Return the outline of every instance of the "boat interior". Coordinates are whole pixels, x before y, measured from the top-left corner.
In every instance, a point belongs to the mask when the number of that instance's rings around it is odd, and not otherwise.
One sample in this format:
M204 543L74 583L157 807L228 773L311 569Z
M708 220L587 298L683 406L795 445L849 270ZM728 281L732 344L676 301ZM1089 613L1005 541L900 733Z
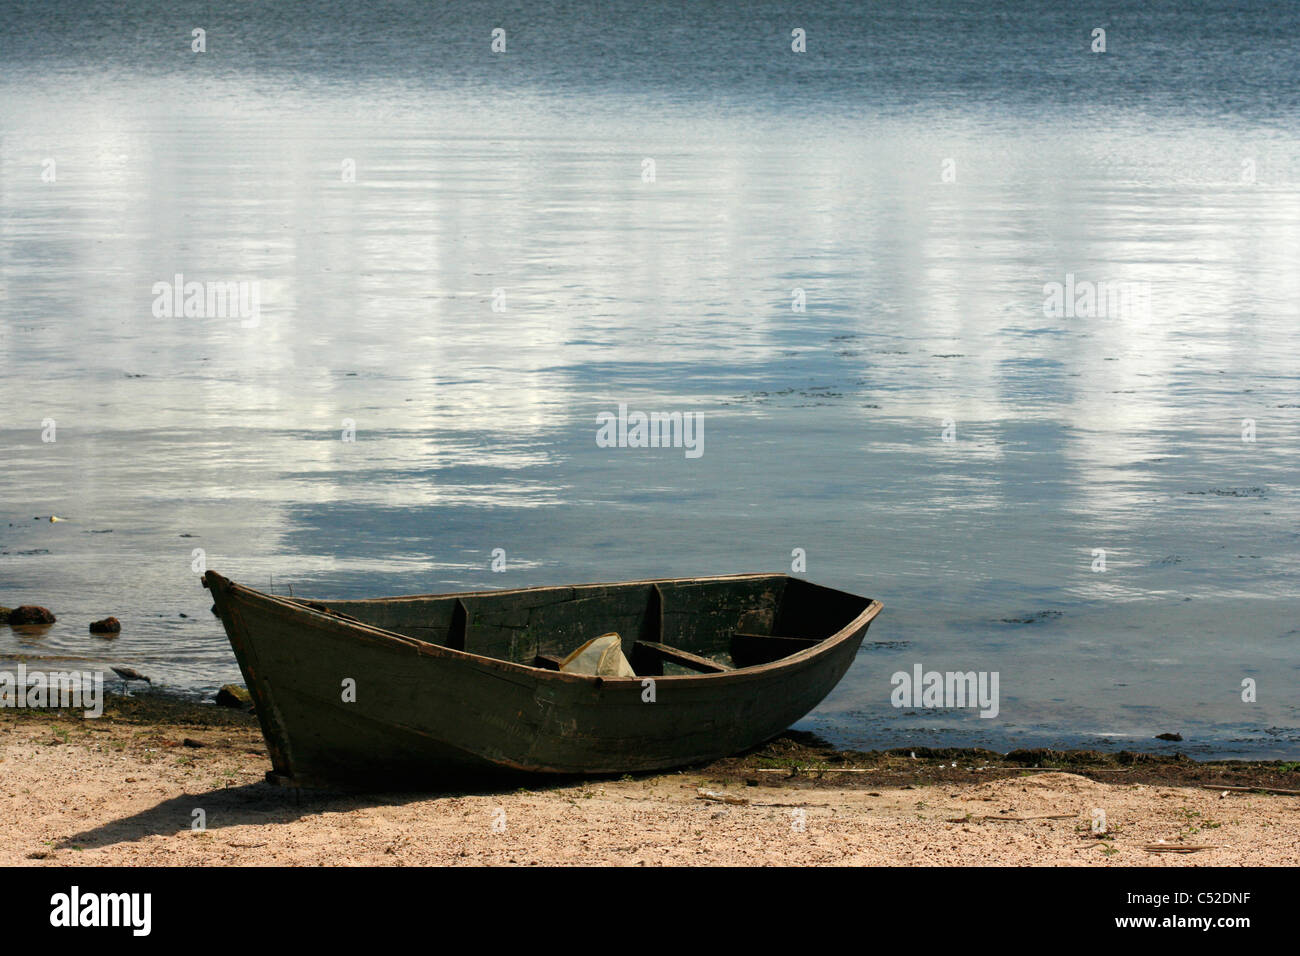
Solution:
M433 644L533 667L558 670L565 658L593 638L612 632L619 634L622 651L637 676L720 673L770 663L811 647L841 630L873 603L867 599L783 575L758 575L723 578L680 580L358 600L323 601L296 599L297 604Z

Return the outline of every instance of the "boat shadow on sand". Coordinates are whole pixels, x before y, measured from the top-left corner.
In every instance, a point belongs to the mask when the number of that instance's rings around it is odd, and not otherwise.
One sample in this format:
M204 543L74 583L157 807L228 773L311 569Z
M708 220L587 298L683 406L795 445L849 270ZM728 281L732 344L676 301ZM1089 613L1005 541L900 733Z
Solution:
M288 825L302 818L328 813L343 813L371 808L450 800L467 797L517 793L521 784L516 779L439 790L375 792L291 788L272 785L261 781L172 797L129 816L112 820L66 837L55 845L59 849L89 849L136 842L151 836L169 837L200 829L209 833L246 826ZM573 777L531 781L529 791L540 792L567 787L579 782L595 782L595 777Z

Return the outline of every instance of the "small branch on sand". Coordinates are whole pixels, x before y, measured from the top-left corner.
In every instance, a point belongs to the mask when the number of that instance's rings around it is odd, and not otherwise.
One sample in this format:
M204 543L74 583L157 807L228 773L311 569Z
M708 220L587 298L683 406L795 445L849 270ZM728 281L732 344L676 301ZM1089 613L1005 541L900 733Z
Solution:
M1081 766L1068 768L1060 767L999 767L990 769L1012 770L1018 773L1033 773L1037 772L1048 773L1054 772L1081 775L1092 773L1132 773L1131 768L1101 768Z
M954 823L1014 822L1019 822L1039 820L1074 819L1078 814L1066 813L1064 814L1056 814L1025 816L969 816L958 818L949 818L945 822Z
M1202 785L1202 789L1241 793L1262 793L1278 795L1300 796L1300 790L1249 786L1206 785Z
M1143 847L1146 851L1154 853L1189 853L1204 850L1224 848L1224 845L1186 845L1164 844L1156 844Z

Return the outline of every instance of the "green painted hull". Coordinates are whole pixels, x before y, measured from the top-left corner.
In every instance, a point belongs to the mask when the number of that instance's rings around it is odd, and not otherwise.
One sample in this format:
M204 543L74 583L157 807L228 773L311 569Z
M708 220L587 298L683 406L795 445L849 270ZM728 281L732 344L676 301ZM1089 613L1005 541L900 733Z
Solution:
M260 593L209 571L204 578L238 659L266 739L276 778L285 783L371 789L439 785L500 774L603 774L658 770L706 761L745 750L776 735L816 707L848 670L879 603L780 575L749 575L351 601L308 601ZM608 679L547 669L585 640L617 630L638 677Z

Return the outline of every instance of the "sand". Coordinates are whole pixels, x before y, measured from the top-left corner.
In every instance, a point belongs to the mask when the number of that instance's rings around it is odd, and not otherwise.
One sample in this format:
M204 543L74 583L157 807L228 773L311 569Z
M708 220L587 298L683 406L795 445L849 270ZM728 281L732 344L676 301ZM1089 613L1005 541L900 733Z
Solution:
M756 771L751 764L497 792L360 795L311 793L274 787L263 780L270 763L256 726L242 713L225 726L146 724L112 720L0 719L0 865L772 865L1151 865L1300 865L1300 797L1102 780L1051 770L980 779L997 771L939 765L960 778L919 785L876 785L859 774L826 774L824 779ZM1105 811L1106 833L1092 832L1096 810ZM1209 848L1186 853L1152 852L1160 846Z

